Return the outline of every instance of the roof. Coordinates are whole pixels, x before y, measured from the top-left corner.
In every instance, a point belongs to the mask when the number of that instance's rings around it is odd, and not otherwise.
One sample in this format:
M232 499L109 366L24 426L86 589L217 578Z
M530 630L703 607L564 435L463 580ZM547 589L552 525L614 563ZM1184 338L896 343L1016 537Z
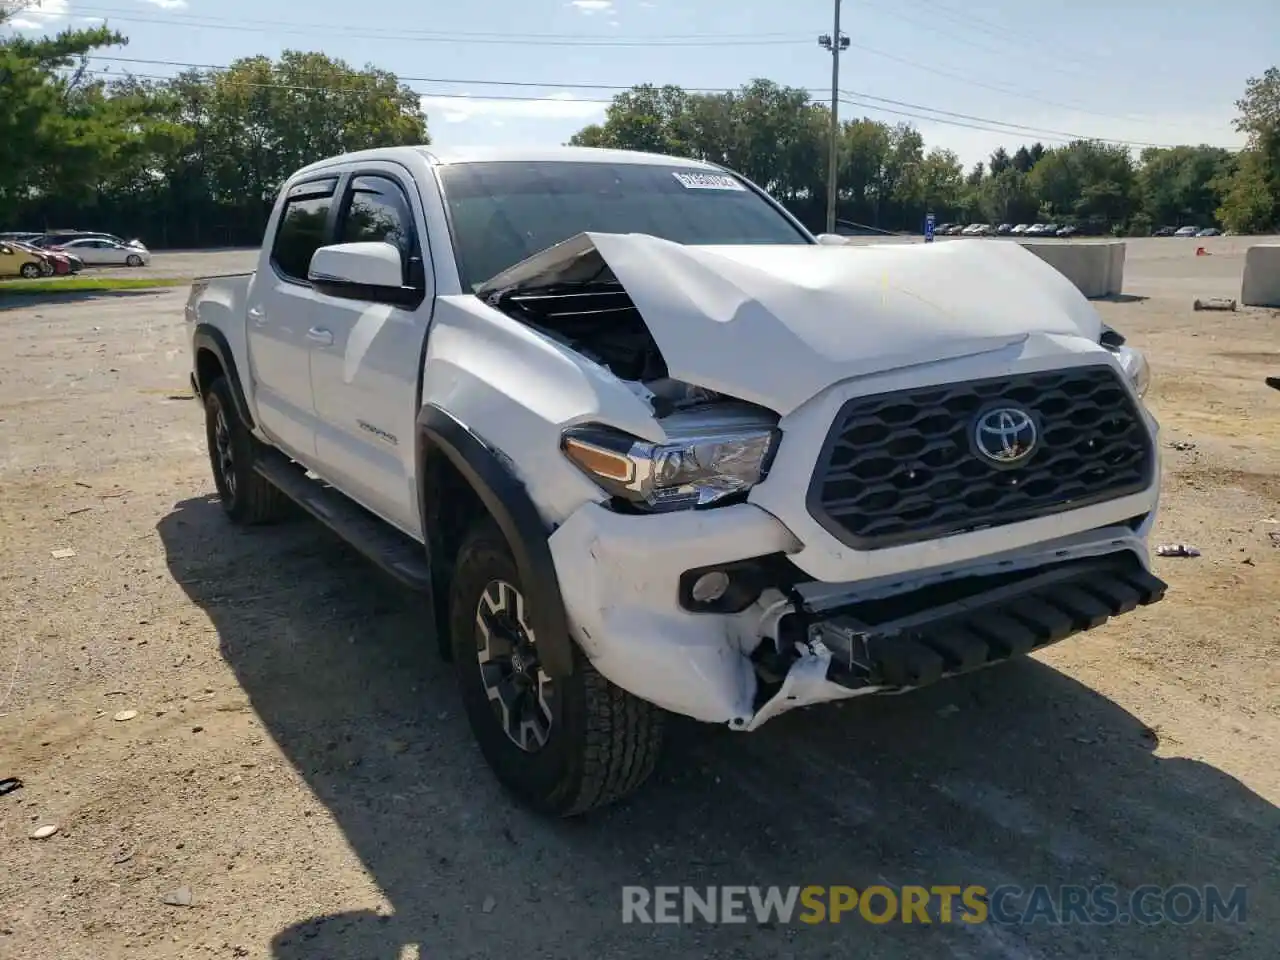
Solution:
M475 162L572 162L653 165L678 165L686 168L716 171L720 168L712 164L691 159L631 151L568 146L526 147L444 147L423 145L371 149L327 158L308 165L294 174L314 171L343 162L379 159L394 161L412 156L423 157L436 166Z
M714 170L719 169L711 164L691 159L634 151L571 146L523 147L429 147L418 148L436 164L448 164L473 162L575 162L650 165L678 165L699 169Z

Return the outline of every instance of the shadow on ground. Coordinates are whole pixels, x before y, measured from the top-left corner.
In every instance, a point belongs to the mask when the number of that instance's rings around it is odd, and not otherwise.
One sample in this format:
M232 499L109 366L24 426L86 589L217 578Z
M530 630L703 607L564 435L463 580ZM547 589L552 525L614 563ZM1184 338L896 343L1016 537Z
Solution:
M1090 299L1101 302L1122 303L1144 302L1150 299L1149 296L1120 293Z
M527 814L496 787L471 741L448 668L436 660L421 607L313 521L245 532L230 529L215 502L201 498L180 503L159 525L171 572L216 624L222 649L266 728L332 815L394 909L390 917L357 912L315 918L280 932L270 946L276 960L396 960L413 943L424 957L800 957L984 957L1274 958L1277 932L1276 884L1280 810L1206 763L1154 757L1157 735L1111 701L1031 659L898 698L881 698L791 714L748 736L676 720L663 764L651 785L628 803L575 822L548 822ZM1157 926L871 925L855 917L837 925L623 925L620 907L622 885L833 884L920 884L1117 884L1124 892L1143 884L1248 886L1248 922Z
M155 287L118 289L53 291L44 290L30 292L20 289L5 289L0 286L0 312L10 310L29 309L42 306L87 302L100 299L152 296L168 288L161 283Z

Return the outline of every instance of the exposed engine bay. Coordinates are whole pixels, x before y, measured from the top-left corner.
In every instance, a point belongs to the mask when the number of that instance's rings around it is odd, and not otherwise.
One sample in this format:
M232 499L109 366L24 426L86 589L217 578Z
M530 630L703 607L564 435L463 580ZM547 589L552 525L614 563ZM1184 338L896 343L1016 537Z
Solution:
M521 269L574 243L567 241L519 264L482 286L476 293L491 306L608 369L653 407L655 416L660 418L680 409L725 399L719 394L669 377L666 363L636 305L594 246L581 253L564 249L564 257L531 272ZM510 276L519 271L519 279Z

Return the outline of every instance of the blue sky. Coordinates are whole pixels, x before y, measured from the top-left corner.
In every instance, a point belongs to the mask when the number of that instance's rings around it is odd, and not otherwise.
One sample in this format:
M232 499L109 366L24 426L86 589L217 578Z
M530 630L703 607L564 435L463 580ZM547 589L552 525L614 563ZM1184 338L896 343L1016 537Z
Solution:
M433 140L453 144L561 143L582 125L600 119L611 89L586 89L573 84L623 87L640 82L671 82L690 88L732 88L760 76L829 96L831 59L815 40L832 29L832 0L477 0L468 3L388 0L362 5L330 0L44 0L14 21L17 29L37 33L104 19L131 39L129 47L107 53L140 60L219 65L252 54L276 55L287 48L316 49L358 65L373 63L407 78L423 96ZM853 45L842 58L841 88L862 106L841 105L842 114L914 123L930 145L949 146L969 165L998 146L1078 135L1142 144L1207 143L1237 147L1242 141L1230 125L1246 78L1280 61L1280 2L1261 0L844 0L842 28ZM181 68L164 63L96 60L95 67L152 76L170 75ZM538 86L491 86L482 81L505 81Z

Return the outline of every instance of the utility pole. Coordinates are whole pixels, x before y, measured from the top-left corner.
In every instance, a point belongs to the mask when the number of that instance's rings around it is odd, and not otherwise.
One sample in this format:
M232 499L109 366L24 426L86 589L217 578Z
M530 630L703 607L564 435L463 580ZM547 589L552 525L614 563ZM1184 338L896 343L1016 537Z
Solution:
M836 211L837 199L839 123L838 115L839 93L839 77L840 53L848 48L850 42L848 37L842 35L840 29L841 0L834 0L834 19L833 34L818 37L818 44L832 53L831 119L829 154L827 212L826 233L836 233Z

